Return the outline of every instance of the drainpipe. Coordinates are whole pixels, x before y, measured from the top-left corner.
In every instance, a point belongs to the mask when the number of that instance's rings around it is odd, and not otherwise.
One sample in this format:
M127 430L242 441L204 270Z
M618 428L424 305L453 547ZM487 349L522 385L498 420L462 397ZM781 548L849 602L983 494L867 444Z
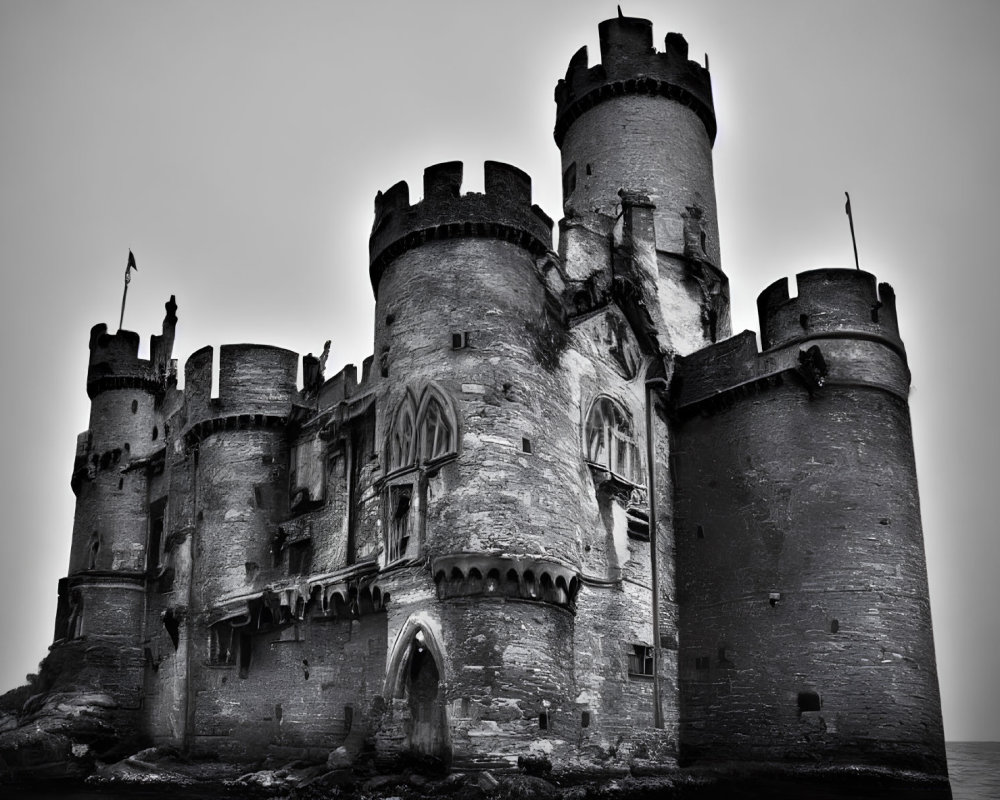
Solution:
M198 491L199 451L197 448L193 453L192 480L192 526L186 541L189 553L188 560L188 580L185 655L186 660L184 675L184 729L182 737L182 751L186 754L190 753L194 741L195 707L196 698L193 685L193 672L192 668L195 588L194 583L196 568L195 561L197 549L195 539L198 535Z
M649 505L649 525L653 642L653 681L654 727L662 729L664 725L661 701L660 672L659 664L661 660L659 592L657 546L657 524L655 466L655 449L653 433L653 391L655 386L659 386L665 390L668 385L664 378L652 378L645 381L645 393L647 468L647 493Z

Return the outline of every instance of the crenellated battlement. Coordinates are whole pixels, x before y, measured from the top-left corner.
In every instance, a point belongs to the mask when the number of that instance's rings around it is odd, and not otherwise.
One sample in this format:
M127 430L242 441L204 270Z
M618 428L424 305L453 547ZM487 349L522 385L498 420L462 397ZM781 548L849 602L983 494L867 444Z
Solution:
M848 269L820 269L797 274L798 297L790 297L787 278L774 282L758 298L763 350L758 351L755 335L749 330L677 360L672 389L673 405L683 416L695 412L728 407L738 399L782 384L788 380L804 386L812 394L829 384L843 383L876 386L906 399L910 380L903 345L899 338L894 293L888 284L878 284L872 274Z
M703 122L710 140L714 142L717 131L709 70L688 58L688 45L682 34L667 33L663 52L656 52L653 45L652 24L649 20L620 16L599 23L599 37L602 63L589 68L588 50L584 45L570 60L565 78L559 81L555 90L557 113L554 135L557 146L561 147L566 133L573 121L590 108L611 97L629 94L662 95L691 108Z
M538 256L552 248L552 220L536 205L531 203L531 178L520 169L500 162L487 161L484 166L485 192L461 194L463 162L447 162L427 167L423 177L423 200L410 205L408 185L403 180L375 197L375 219L369 245L372 287L377 296L380 279L388 264L405 251L429 241L452 238L471 237L500 239L520 245Z
M273 420L286 418L298 393L296 385L298 354L287 349L266 345L237 344L220 346L219 373L219 398L211 398L214 352L210 345L191 354L185 365L185 398L188 422L187 430L203 430L206 422L229 419Z
M806 338L818 336L857 336L883 338L903 355L903 345L899 337L894 290L887 283L877 284L874 274L858 270L829 268L808 271L796 275L798 295L790 298L787 278L783 278L773 283L760 294L757 300L762 347L766 351Z
M90 333L89 346L90 353L87 380L88 396L92 399L105 390L117 388L141 388L155 392L161 391L172 376L171 352L173 344L177 305L173 294L165 305L166 311L162 334L150 336L150 359L139 359L138 354L141 336L135 332L121 329L115 334L109 334L107 325L103 323L93 326Z

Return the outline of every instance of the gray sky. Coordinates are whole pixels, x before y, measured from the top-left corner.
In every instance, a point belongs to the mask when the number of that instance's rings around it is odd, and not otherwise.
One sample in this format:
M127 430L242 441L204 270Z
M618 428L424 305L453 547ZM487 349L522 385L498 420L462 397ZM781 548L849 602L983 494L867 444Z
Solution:
M89 328L100 321L117 326L126 253L132 248L140 268L130 287L125 326L147 337L159 329L167 296L177 294L179 363L203 344L258 341L316 354L332 338L329 373L370 353L373 304L366 270L374 193L404 178L417 200L423 167L448 159L466 162L466 190L482 190L481 163L488 159L511 162L533 176L536 200L553 219L561 216L558 153L552 139L554 86L576 49L586 43L597 63L597 23L616 14L614 3L588 0L471 2L44 2L0 0L0 259L3 390L0 439L5 445L0 501L5 523L0 534L0 690L12 687L35 669L51 640L58 580L67 568L74 499L69 485L76 435L89 425L85 380ZM625 14L652 19L657 42L670 30L686 34L693 58L710 55L719 127L715 163L724 267L731 279L735 330L758 329L754 305L758 292L777 278L815 267L853 265L842 192L851 191L862 267L894 285L914 383L911 400L947 739L1000 739L1000 580L1000 543L989 498L995 488L1000 436L989 414L998 397L998 288L990 245L1000 220L1000 89L1000 2L668 2L624 2Z

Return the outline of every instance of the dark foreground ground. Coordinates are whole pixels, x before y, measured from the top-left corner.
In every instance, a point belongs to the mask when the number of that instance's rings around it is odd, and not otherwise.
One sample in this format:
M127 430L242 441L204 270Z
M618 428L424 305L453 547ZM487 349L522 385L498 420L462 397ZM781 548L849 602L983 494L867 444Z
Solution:
M721 798L728 800L895 800L942 800L952 796L946 781L914 773L866 768L777 767L765 765L714 765L655 775L532 775L524 773L459 773L434 777L412 770L392 775L364 776L347 769L328 769L326 765L291 764L284 767L237 775L231 765L158 761L155 765L135 757L103 769L88 779L0 785L0 797L24 800L107 800L126 797L135 800L193 800L285 798L289 800L428 800L435 797L457 800L702 800Z

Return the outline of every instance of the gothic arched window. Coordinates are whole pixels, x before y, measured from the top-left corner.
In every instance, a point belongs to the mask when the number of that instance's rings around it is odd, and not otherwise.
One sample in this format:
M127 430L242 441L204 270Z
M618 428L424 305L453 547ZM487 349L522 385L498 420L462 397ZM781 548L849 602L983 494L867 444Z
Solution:
M420 422L419 437L419 461L428 462L448 454L454 451L453 441L454 437L452 426L440 399L432 394L427 394L419 415Z
M411 392L407 392L405 397L398 411L389 436L388 447L388 470L391 472L414 464L416 459L415 437L416 427L415 423L416 411Z
M415 402L414 394L409 389L396 414L387 442L388 473L436 460L457 451L457 424L450 405L444 395L433 386L427 386L420 395L420 403Z
M586 461L631 483L641 485L645 482L642 461L633 428L631 418L627 411L609 397L601 396L595 400L588 415L584 433Z

